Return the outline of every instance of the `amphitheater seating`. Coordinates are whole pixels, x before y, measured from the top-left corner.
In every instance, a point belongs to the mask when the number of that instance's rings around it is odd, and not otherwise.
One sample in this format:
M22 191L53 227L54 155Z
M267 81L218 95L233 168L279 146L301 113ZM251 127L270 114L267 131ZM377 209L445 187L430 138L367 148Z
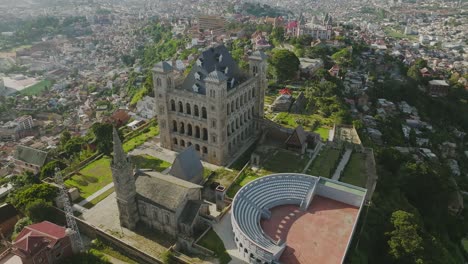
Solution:
M251 182L239 190L233 202L233 216L239 228L251 241L274 254L280 251L285 246L279 245L264 234L260 224L262 209L270 209L276 206L288 204L295 204L300 205L302 201L308 197L309 190L311 190L317 181L316 177L294 174L276 174L260 178Z

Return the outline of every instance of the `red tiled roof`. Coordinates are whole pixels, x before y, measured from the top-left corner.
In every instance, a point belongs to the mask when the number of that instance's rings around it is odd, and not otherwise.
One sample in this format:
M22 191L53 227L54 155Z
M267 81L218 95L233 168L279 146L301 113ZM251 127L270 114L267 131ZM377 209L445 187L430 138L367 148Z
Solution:
M43 222L26 226L20 233L17 237L14 242L14 246L17 248L27 252L31 252L35 250L35 248L39 248L39 244L46 243L48 246L53 247L57 241L67 236L66 232L66 228L57 225L53 223L47 221L43 221Z

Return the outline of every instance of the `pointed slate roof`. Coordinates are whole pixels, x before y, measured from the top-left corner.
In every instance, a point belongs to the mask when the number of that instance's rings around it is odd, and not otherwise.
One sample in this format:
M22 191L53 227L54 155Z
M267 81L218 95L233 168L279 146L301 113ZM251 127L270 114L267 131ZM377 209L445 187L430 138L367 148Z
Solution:
M214 71L210 73L209 73L205 80L205 82L214 82L219 83L228 79L226 75L221 72L217 70Z
M302 146L306 141L307 140L307 136L303 128L299 125L288 138L286 141L286 144L298 146Z
M203 166L200 160L199 154L192 145L179 153L174 162L169 172L169 174L178 178L195 183L201 183L203 176Z
M266 54L262 51L256 50L258 51L253 52L251 56L250 55L249 59L262 61L267 59L268 58Z
M163 73L165 73L173 71L173 68L171 64L170 64L166 61L162 61L157 63L156 63L153 69L153 71Z
M190 72L185 79L181 87L183 90L195 92L194 88L195 84L197 86L196 93L206 95L206 88L205 81L209 74L216 70L222 72L227 77L229 85L227 87L228 90L233 88L236 85L244 81L245 75L239 68L236 62L223 44L218 46L209 48L203 52L196 61ZM234 86L230 85L232 80L234 78Z

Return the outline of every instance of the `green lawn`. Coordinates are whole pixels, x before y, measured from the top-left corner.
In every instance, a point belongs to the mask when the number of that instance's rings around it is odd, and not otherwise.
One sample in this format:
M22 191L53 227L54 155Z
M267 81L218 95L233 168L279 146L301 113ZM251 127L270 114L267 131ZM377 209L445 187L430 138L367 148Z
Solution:
M263 156L261 160L261 174L280 173L292 172L301 173L304 169L306 165L310 158L304 154L302 158L300 154L295 152L282 149L278 149L273 152Z
M213 251L218 259L220 264L226 264L230 262L231 261L231 257L227 254L226 250L222 241L214 231L215 230L211 229L198 241L198 244L204 247Z
M321 136L327 139L328 137L328 130L325 134L324 130L333 125L333 120L329 118L325 118L318 114L297 114L291 113L281 112L276 115L274 122L278 123L285 127L290 128L295 128L300 125L307 131L313 131L313 127L320 126L314 132L321 134Z
M46 88L50 89L52 85L52 82L53 81L45 79L47 80L43 80L21 91L20 93L24 95L37 95L43 92Z
M262 176L262 175L257 174L251 170L250 169L246 169L244 172L244 174L239 177L237 181L238 183L232 185L229 189L227 193L227 196L231 198L234 198L235 194L239 191L240 188L244 186L248 183Z
M88 197L108 184L112 182L112 176L110 166L111 159L108 157L102 157L102 158L91 163L85 167L79 172L82 175L74 175L69 179L64 182L69 187L77 187L79 190L82 198L86 198Z
M340 151L335 149L329 148L325 148L321 150L321 151L315 159L308 169L306 173L315 176L320 176L330 178L334 172L337 164L340 157Z
M159 134L159 127L155 125L150 125L149 130L148 132L144 133L141 134L123 143L123 147L125 152L128 152L138 147L151 138Z
M131 160L132 164L141 169L152 169L156 171L161 172L171 166L172 165L168 162L164 161L152 156L148 155L144 154L146 155L135 156L131 156Z
M218 182L224 186L229 186L233 181L239 172L240 171L234 170L230 171L225 169L219 169L215 171L215 175L209 180L208 184L212 183L213 182Z
M278 92L269 92L265 94L264 101L265 105L271 105L279 94Z
M326 141L327 139L328 141L329 134L329 130L332 128L326 127L321 127L317 128L317 129L312 132L314 132L320 135L321 138Z
M94 206L107 197L114 192L114 187L111 188L95 198L94 199L87 203L82 207L84 207L88 209L92 208Z
M357 186L365 188L367 180L367 175L365 165L365 160L366 158L364 154L360 153L352 153L350 160L346 166L344 170L343 175L340 180L340 181Z

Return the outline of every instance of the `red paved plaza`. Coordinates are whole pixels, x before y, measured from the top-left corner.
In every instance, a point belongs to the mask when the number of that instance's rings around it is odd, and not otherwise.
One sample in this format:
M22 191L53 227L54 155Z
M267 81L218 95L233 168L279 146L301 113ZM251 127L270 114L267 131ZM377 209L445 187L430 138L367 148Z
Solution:
M315 196L307 212L301 211L298 206L292 205L279 206L271 209L272 217L268 220L262 220L261 225L265 233L275 240L281 239L288 244L280 259L281 263L290 264L339 264L344 256L349 237L352 231L353 226L356 220L359 209L356 207L320 196Z

